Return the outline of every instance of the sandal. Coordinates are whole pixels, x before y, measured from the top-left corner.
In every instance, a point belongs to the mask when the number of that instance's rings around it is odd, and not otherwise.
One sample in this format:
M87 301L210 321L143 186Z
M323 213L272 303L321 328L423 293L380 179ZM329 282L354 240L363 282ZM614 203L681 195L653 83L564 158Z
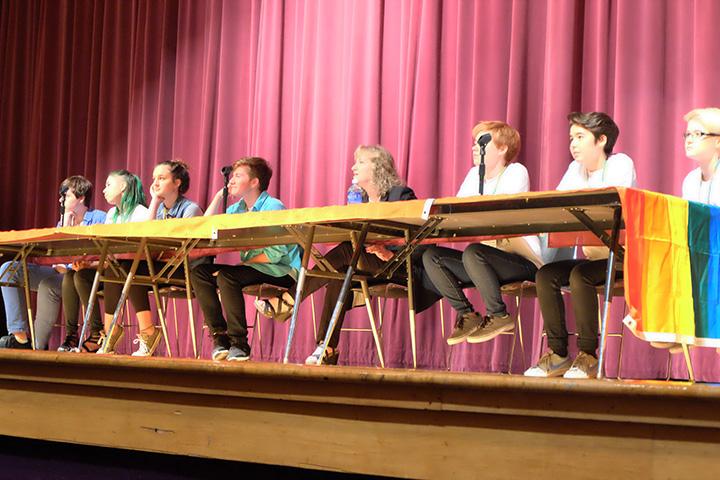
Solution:
M82 342L80 349L81 352L92 353L97 353L101 348L105 338L104 332L91 332L90 336L86 340Z
M254 305L259 312L266 317L273 319L280 322L284 322L291 317L294 309L294 305L290 304L282 297L276 297L269 299L257 299L254 301ZM277 307L273 305L274 302L277 306Z

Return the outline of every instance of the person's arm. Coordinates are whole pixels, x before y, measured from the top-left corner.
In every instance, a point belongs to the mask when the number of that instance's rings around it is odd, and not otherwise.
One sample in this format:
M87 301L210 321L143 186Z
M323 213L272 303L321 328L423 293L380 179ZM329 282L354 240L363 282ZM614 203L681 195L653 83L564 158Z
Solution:
M380 244L370 244L365 247L365 250L367 253L374 254L383 261L387 261L391 259L394 254L393 252L387 249L384 245Z
M264 252L245 260L242 262L243 264L258 263L278 263L276 262L272 262L265 252Z
M148 212L147 216L144 220L153 220L157 218L157 212L161 203L164 201L164 198L158 196L155 192L153 185L150 188L151 197L151 201L148 207Z
M619 153L611 156L606 165L605 180L605 185L608 186L633 187L636 183L636 173L633 161L630 157L623 153Z
M218 211L222 208L223 194L223 189L221 189L214 195L213 199L205 211L204 216L214 215L218 213L223 213L222 211Z

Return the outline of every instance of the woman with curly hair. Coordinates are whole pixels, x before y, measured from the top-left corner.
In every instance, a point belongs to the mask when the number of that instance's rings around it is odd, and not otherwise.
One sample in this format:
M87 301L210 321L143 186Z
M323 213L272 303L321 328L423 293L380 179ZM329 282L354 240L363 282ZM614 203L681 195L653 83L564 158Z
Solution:
M412 189L403 184L396 171L392 155L384 147L361 145L354 152L355 163L352 167L353 179L363 190L363 202L375 202L398 201L417 199ZM338 359L338 344L342 325L346 311L352 307L352 295L349 295L344 304L333 333L326 347L323 343L342 285L342 280L324 278L309 276L306 280L303 295L303 299L326 285L323 308L316 337L317 345L313 353L305 359L305 364L316 364L326 349L323 364L336 364ZM363 270L369 272L380 272L394 253L383 245L366 245L360 256L359 263L363 265ZM324 258L339 271L347 270L353 254L353 248L350 242L343 242L327 253ZM280 302L285 308L283 312L269 302L259 302L258 306L267 315L280 320L287 319L292 311L294 293L292 288ZM419 312L440 297L436 295L416 295L424 303L418 307ZM404 277L393 281L404 282ZM424 299L429 299L426 306Z

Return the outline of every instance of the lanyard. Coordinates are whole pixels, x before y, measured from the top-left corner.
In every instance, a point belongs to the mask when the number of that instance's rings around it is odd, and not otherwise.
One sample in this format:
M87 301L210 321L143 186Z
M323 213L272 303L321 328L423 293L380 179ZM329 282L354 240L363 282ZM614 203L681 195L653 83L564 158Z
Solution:
M499 175L498 175L496 183L492 193L489 194L492 195L496 194L500 181L507 168L507 165L503 167L503 168ZM492 181L493 179L488 180L488 181ZM486 182L484 183L487 183L487 180Z

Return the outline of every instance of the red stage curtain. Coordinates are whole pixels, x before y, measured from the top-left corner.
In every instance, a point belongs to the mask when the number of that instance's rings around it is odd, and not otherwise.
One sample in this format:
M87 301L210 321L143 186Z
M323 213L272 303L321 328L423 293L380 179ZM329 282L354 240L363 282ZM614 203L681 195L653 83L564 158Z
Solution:
M220 167L248 153L268 158L276 172L269 191L293 207L343 203L354 149L359 143L382 143L395 155L399 171L421 198L453 195L471 163L470 129L478 119L504 119L519 129L524 140L520 160L530 168L532 189L554 189L569 162L566 114L574 110L604 110L613 116L622 130L616 150L630 154L636 162L640 187L679 195L682 178L694 165L683 155L681 116L693 107L720 105L720 57L716 52L720 3L714 0L478 1L362 0L357 1L83 0L1 0L0 5L0 156L2 160L0 229L47 226L56 222L56 185L69 174L84 174L96 183L95 206L106 209L101 192L108 171L125 166L149 182L154 163L176 156L191 164L193 179L189 196L204 205L221 185ZM426 366L442 367L445 356L435 315L424 315L419 326L420 362ZM454 355L455 369L496 368L505 361L504 347L459 347ZM409 362L406 321L399 315L386 326L389 363L400 366ZM631 362L633 376L663 376L663 362ZM370 340L352 340L351 362L371 362ZM714 357L700 355L701 377L720 379L720 368ZM300 336L296 360L309 352L312 334L308 327ZM631 355L640 359L645 345L630 345ZM270 356L277 359L280 349L273 348Z

